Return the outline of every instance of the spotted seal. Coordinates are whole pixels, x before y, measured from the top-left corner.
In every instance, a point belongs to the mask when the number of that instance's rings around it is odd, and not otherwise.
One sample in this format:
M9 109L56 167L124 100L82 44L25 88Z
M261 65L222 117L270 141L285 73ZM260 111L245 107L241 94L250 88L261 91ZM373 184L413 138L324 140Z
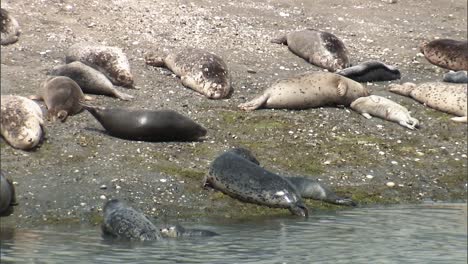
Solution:
M440 67L456 71L464 70L468 70L468 41L459 41L451 39L439 39L428 42L423 42L420 46L420 50L424 55L427 60L431 63Z
M454 121L459 122L467 122L467 86L464 84L455 84L439 82L429 82L417 85L413 83L405 83L401 85L396 84L392 84L389 88L390 91L401 95L408 96L423 104L435 109L452 114L457 115L457 117L450 118Z
M146 56L146 64L157 67L166 67L172 71L175 75L179 76L183 85L200 93L211 99L222 99L228 97L231 92L231 83L230 76L227 65L222 59L222 58L213 53L201 49L191 48L183 48L169 54L163 58L151 53Z
M272 43L283 44L287 45L292 52L298 56L319 67L324 68L335 73L336 70L345 68L349 66L348 51L343 42L337 37L331 33L312 29L298 31L289 33L279 38L271 40Z
M296 188L287 180L281 176L268 171L247 159L230 151L223 153L219 156L211 163L208 175L204 178L203 187L210 187L241 201L276 208L282 208L289 209L293 215L308 217L308 209L303 202L301 197Z
M120 108L109 108L93 106L85 103L81 103L86 110L91 113L104 128L113 136L125 139L133 140L152 141L188 141L199 140L199 138L205 136L207 132L206 129L189 118L174 111L170 110L135 110Z
M399 79L401 78L401 73L396 67L389 65L383 63L378 61L368 61L358 65L350 67L337 71L336 73L351 79L358 82L366 82L389 81Z
M14 206L18 205L17 200L16 202L15 188L11 179L10 178L5 176L3 171L1 169L0 172L0 216L8 216L12 214L14 210Z
M169 238L193 237L203 237L218 236L219 234L208 230L196 229L187 229L180 225L181 224L177 224L171 226L165 227L159 230L162 236L162 237Z
M303 109L331 105L341 105L348 106L351 102L360 97L369 95L369 93L366 87L359 83L343 76L334 73L322 72L310 72L304 74L277 81L271 87L266 89L262 95L248 102L238 105L242 110L251 111L262 107L267 108L276 108Z
M38 145L42 139L44 134L43 127L43 116L41 108L33 101L25 97L12 95L1 95L1 135L9 144L15 148L26 150L32 149Z
M468 76L467 71L459 71L453 72L455 71L450 71L444 75L443 80L444 82L457 83L468 83Z
M89 93L93 94L102 95L112 96L118 98L122 100L131 100L134 96L118 91L107 77L99 71L79 61L75 61L68 64L57 66L50 70L47 74L54 76L65 76L70 78L76 82L84 93Z
M411 116L407 108L389 99L379 96L375 95L371 95L366 97L361 97L352 102L350 106L352 109L369 119L373 117L371 115L380 117L380 118L398 123L402 126L406 127L412 130L419 126L419 121Z
M113 199L106 202L103 210L104 218L101 227L103 237L122 240L141 241L152 241L162 239L159 229L142 213L136 210L125 203L117 199Z
M130 88L134 88L134 79L130 69L130 64L124 52L120 48L86 42L74 44L66 51L66 63L70 63L74 61L79 61L88 65L100 71L115 85Z
M8 45L17 42L21 33L20 27L17 21L8 11L3 8L0 8L1 33L0 38L0 44L3 45Z

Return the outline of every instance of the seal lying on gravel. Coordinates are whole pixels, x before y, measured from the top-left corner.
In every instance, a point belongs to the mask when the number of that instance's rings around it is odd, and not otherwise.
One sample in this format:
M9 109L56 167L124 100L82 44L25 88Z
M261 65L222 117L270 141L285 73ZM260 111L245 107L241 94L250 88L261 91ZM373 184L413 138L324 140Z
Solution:
M349 78L355 81L360 82L388 81L393 80L400 79L401 77L400 71L396 68L378 61L368 61L355 66L340 70L336 73Z
M468 83L468 76L467 71L459 71L455 72L451 71L451 72L446 73L443 78L444 83L445 82L458 83Z
M191 48L185 48L169 54L164 58L158 57L154 54L150 54L146 56L146 64L158 67L166 67L169 69L181 79L183 85L200 93L211 99L222 99L227 97L231 92L231 84L230 77L227 66L223 60L218 56L210 52L204 50Z
M0 170L0 216L8 216L12 214L14 210L13 206L17 205L16 199L15 190L13 183L9 178L4 175L3 171Z
M389 87L389 91L402 95L411 97L417 101L435 109L452 114L456 115L459 117L450 118L454 121L459 122L467 122L467 86L464 84L452 84L440 82L430 82L417 85L413 83L405 83L401 85L394 84Z
M160 232L163 237L168 238L192 237L202 237L216 236L220 235L216 233L208 230L196 229L187 229L178 224L175 224L177 225L167 227L160 229Z
M31 149L38 145L42 138L44 133L43 130L43 117L41 107L33 101L25 97L10 95L1 95L1 134L8 143L15 148L26 150Z
M348 52L343 42L334 35L330 33L312 29L298 31L289 33L277 39L270 40L272 43L283 44L287 45L288 47L293 53L306 60L310 63L333 72L339 69L345 68L349 66Z
M75 61L79 61L88 65L98 70L108 77L109 80L115 85L132 88L134 84L134 80L130 70L130 66L127 57L120 48L96 44L90 43L78 43L71 46L66 53L66 64Z
M203 186L209 186L241 201L276 208L284 208L288 209L295 215L308 217L308 209L303 202L300 195L294 186L289 181L282 177L266 170L256 164L233 152L227 151L215 159L211 164L208 175L204 178Z
M431 63L440 67L456 71L464 70L468 70L468 41L460 41L449 39L439 39L428 42L425 42L420 45L420 50L424 55L427 60Z
M76 61L71 63L64 65L54 67L51 71L48 72L49 75L58 76L65 76L70 78L76 82L84 93L87 93L112 96L124 100L131 100L133 96L124 93L117 90L106 76L97 70L78 61Z
M81 103L83 107L91 113L111 135L120 138L133 140L152 141L190 141L197 140L201 137L206 136L207 130L189 118L171 110L134 110L118 108L108 108L93 106L83 103Z
M303 109L331 105L341 105L348 106L351 102L360 97L369 95L366 87L361 84L350 79L337 74L324 72L311 72L277 81L260 96L251 101L238 105L242 110L251 111L261 107L268 108L276 108Z
M12 44L18 41L20 33L21 33L19 25L17 21L14 17L10 15L8 11L2 8L0 8L1 31L0 40L0 44L3 45L7 45Z
M116 239L138 241L152 241L162 239L158 229L145 215L122 202L116 199L106 202L103 209L104 215L103 223L101 226L103 237Z
M383 119L399 123L400 125L408 128L413 130L420 125L417 119L411 117L408 109L393 101L383 97L375 95L370 95L370 96L358 98L350 105L351 108L365 117L369 119L373 116L377 116Z

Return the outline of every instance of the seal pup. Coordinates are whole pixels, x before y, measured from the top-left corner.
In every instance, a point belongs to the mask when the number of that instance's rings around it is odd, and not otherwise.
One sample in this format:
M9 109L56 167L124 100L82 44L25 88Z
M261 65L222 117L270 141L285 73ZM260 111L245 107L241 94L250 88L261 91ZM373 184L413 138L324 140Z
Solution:
M180 225L181 224L175 224L177 225L170 226L160 229L160 234L161 232L162 237L169 238L191 237L203 237L218 236L219 234L208 230L196 229L187 229Z
M56 76L65 76L70 78L76 82L84 93L88 93L100 95L105 95L115 97L127 101L133 98L131 95L118 91L107 77L99 71L79 61L75 61L68 64L57 66L48 72L49 75Z
M368 61L358 65L350 67L337 71L336 73L351 79L358 82L364 82L387 81L395 80L401 78L401 73L396 67L389 65L383 63L378 61Z
M119 108L108 108L89 105L82 102L82 106L93 115L102 126L113 136L125 139L133 140L152 141L194 141L206 135L206 129L189 118L174 111L170 110L134 110Z
M346 68L349 66L348 51L343 42L337 37L331 33L312 29L298 31L289 33L279 38L271 40L272 43L282 44L287 45L292 52L298 56L306 60L310 63L333 72L340 69Z
M467 71L459 71L453 72L455 71L450 71L444 75L443 80L444 82L457 83L468 83L468 76Z
M387 120L398 123L402 126L406 127L412 130L419 126L419 121L411 116L407 108L389 99L379 96L375 95L371 95L366 97L361 97L352 102L350 106L353 110L361 114L368 119L372 118L372 115Z
M66 63L70 63L74 61L80 61L100 71L115 85L130 88L134 88L134 81L133 76L130 70L130 64L124 52L120 48L84 42L85 43L78 43L71 46L66 53Z
M145 57L147 65L158 67L166 67L176 75L179 76L183 85L196 91L204 95L210 99L222 99L228 97L231 92L231 81L227 66L222 58L210 52L204 50L192 48L184 48L169 54L163 58L153 54L149 54Z
M276 208L282 208L289 209L292 214L300 216L308 217L308 209L303 202L300 195L294 186L289 181L282 177L266 170L254 163L231 151L227 151L220 155L211 163L209 171L203 182L203 187L210 187L241 201Z
M12 214L14 210L13 206L19 205L18 204L16 200L15 189L12 180L4 175L3 171L0 170L0 216L8 216Z
M142 213L138 211L117 199L113 199L106 202L103 209L104 219L101 226L103 237L123 240L140 241L152 241L162 239L158 228Z
M351 102L360 97L369 95L369 93L366 87L359 83L343 76L334 73L322 72L310 72L278 81L265 90L262 95L248 102L238 105L242 110L251 111L261 107L270 108L304 109L330 105L341 105L348 106Z
M428 42L423 42L420 46L420 51L430 63L440 67L456 71L464 70L468 70L468 41L459 41L451 39L439 39Z
M3 137L12 147L24 150L28 150L37 146L43 137L44 133L43 128L43 117L41 107L33 101L25 97L12 95L1 95L1 134Z
M408 96L423 104L440 111L446 112L457 116L450 119L456 122L467 122L467 86L464 84L455 84L439 82L429 82L417 85L413 83L405 83L401 85L395 84L390 85L389 90L390 91L401 95Z
M18 41L21 31L19 25L17 21L8 11L3 8L0 8L1 31L0 40L0 44L3 45L7 45L12 44Z

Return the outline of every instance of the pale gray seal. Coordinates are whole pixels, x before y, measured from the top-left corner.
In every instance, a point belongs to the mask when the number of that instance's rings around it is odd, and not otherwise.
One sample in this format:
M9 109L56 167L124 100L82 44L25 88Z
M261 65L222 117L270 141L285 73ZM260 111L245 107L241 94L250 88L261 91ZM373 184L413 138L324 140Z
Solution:
M216 233L208 230L198 229L187 229L180 225L181 224L175 224L177 225L173 225L160 229L160 234L161 232L162 237L169 238L193 237L204 237L216 236L220 235Z
M266 89L262 95L248 102L238 105L242 110L251 111L262 107L267 108L276 108L303 109L331 105L341 105L348 106L351 102L360 97L369 95L369 93L366 87L359 83L350 79L334 73L322 72L311 72L292 77L275 82L271 87Z
M390 91L401 95L408 96L423 104L435 109L459 116L451 118L453 121L460 122L467 122L467 86L464 84L455 84L439 82L429 82L417 85L413 83L405 83L401 85L394 84L389 87Z
M369 119L373 117L371 115L379 117L386 120L392 121L398 123L402 126L406 127L413 130L419 126L419 121L411 116L407 108L389 99L379 96L375 95L371 95L366 97L361 97L352 102L350 106L352 109Z
M453 72L455 71L450 71L444 75L443 80L444 82L457 83L468 83L468 76L467 71L459 71Z
M428 42L423 42L420 46L420 50L424 55L427 60L431 63L440 67L456 71L464 70L468 70L468 41L459 41L451 39L439 39Z
M336 73L351 79L358 82L364 82L387 81L395 80L401 78L401 73L396 67L389 65L383 63L378 61L368 61L363 63L337 71Z
M2 45L7 45L12 44L18 41L21 31L19 25L17 21L8 11L3 8L0 8L0 18L1 22L0 26L1 26L0 32L1 30L0 43Z
M71 46L66 53L66 64L75 61L80 61L98 70L108 77L108 78L114 85L123 86L129 88L134 88L134 81L133 76L130 70L130 65L124 52L120 48L85 42L86 43L78 43Z
M0 170L0 216L8 216L12 214L14 210L13 206L19 205L18 204L16 200L15 189L15 188L11 179L10 178L5 176L3 171Z
M26 150L32 149L38 145L42 139L44 134L43 127L43 117L41 107L33 101L25 97L10 95L1 95L1 134L8 143L15 148Z
M210 52L204 50L192 48L184 48L168 54L168 55L163 58L153 54L148 54L146 57L146 64L158 67L166 67L171 70L174 74L180 77L183 85L200 93L211 99L222 99L227 97L231 92L231 81L227 66L222 58Z
M331 33L312 29L298 31L289 33L277 39L270 40L272 43L283 44L287 45L288 47L293 53L306 60L310 63L333 72L339 69L345 68L349 66L348 52L343 42L337 37Z
M107 201L103 208L104 215L104 219L101 227L104 238L110 238L123 240L140 241L152 241L162 239L159 230L145 215L117 199L112 199L114 200Z
M133 96L119 91L115 88L111 82L104 74L97 70L79 61L75 61L68 64L57 66L48 72L49 75L58 76L65 76L70 78L76 82L84 93L88 93L100 95L105 95L112 96L118 98L122 100L131 100Z
M203 182L203 186L207 187L211 187L241 201L276 208L282 208L289 209L292 214L308 217L308 209L303 202L301 197L297 190L291 182L280 176L264 169L253 162L231 151L227 151L220 155L211 163L209 171Z
M206 136L207 130L189 118L174 111L170 110L135 110L119 108L107 108L94 106L82 103L83 107L91 113L111 135L116 137L133 140L152 141L190 141L197 140L201 137Z

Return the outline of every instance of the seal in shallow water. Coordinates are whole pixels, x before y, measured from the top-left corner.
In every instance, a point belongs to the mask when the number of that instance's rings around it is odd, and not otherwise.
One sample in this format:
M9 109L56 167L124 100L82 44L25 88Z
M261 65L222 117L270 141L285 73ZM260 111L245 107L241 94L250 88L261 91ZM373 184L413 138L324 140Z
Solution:
M194 141L206 135L206 129L189 118L174 111L170 110L134 110L119 108L108 108L93 106L82 103L83 107L87 110L97 119L110 135L125 139L148 141Z
M19 25L16 19L12 16L11 16L9 12L3 8L0 8L0 23L1 28L0 29L1 33L0 38L0 44L3 45L7 45L12 44L18 41L20 33L21 33Z
M440 67L456 71L464 70L468 70L468 41L459 41L451 39L439 39L428 42L423 42L420 46L420 50L424 55L427 60L431 63Z
M287 45L288 47L293 53L306 60L310 63L333 72L339 69L345 68L349 66L348 52L343 42L333 34L327 32L311 29L298 31L289 33L277 39L270 40L272 43L283 44Z
M101 226L103 237L123 240L144 241L152 241L160 239L162 238L158 229L145 215L124 203L114 198L113 200L107 201L103 208L104 215L104 219Z
M126 56L120 48L85 42L86 43L78 43L71 46L66 53L66 64L75 61L79 61L92 67L98 70L108 77L108 78L114 85L123 86L129 88L134 88L134 81L133 76L130 70L130 65Z
M383 97L375 95L371 95L366 97L361 97L352 102L350 106L351 108L361 114L365 117L369 119L373 116L377 116L383 119L399 123L400 125L408 128L413 130L419 126L419 121L411 116L407 108L393 101Z
M191 237L202 237L216 236L220 235L216 233L208 230L196 229L187 229L182 226L178 224L172 226L170 226L160 229L160 232L163 237L170 238Z
M358 65L343 69L336 72L336 73L351 79L358 82L389 81L399 79L401 78L401 73L396 67L388 65L378 61L368 61Z
M227 97L231 92L231 81L227 66L223 60L218 56L210 52L204 50L192 48L184 48L169 54L164 58L159 57L154 54L148 54L146 57L146 64L158 67L166 67L169 69L181 79L183 85L200 93L211 99L222 99Z
M70 78L76 82L84 93L89 93L93 94L113 96L122 100L130 100L134 97L127 94L119 91L114 87L109 79L103 74L97 70L85 64L78 61L77 61L64 65L57 66L48 72L49 75L58 76L65 76Z
M219 156L211 163L208 175L204 178L203 186L209 186L241 201L276 208L284 208L288 209L295 215L308 217L308 209L303 202L300 195L294 186L289 181L282 177L266 170L251 161L246 159L239 155L230 151L227 151Z
M451 71L444 75L443 80L444 82L459 83L468 83L468 76L467 71L459 71L455 72Z
M38 145L44 135L43 126L43 117L41 107L33 101L25 97L10 95L1 95L1 135L9 144L15 148L26 150L32 149Z
M350 79L334 73L322 72L310 72L278 81L264 91L262 95L248 102L238 105L242 110L251 111L262 107L267 108L276 108L303 109L331 105L341 105L348 106L351 102L360 97L369 95L366 87L359 83Z
M8 216L12 214L14 210L13 206L17 205L14 185L10 178L6 177L3 172L3 171L0 170L0 216Z
M429 82L416 85L413 83L405 83L401 85L394 84L389 87L389 91L402 95L411 97L417 101L430 107L442 111L459 116L451 118L454 121L467 123L467 86L464 84L455 84L439 82Z

